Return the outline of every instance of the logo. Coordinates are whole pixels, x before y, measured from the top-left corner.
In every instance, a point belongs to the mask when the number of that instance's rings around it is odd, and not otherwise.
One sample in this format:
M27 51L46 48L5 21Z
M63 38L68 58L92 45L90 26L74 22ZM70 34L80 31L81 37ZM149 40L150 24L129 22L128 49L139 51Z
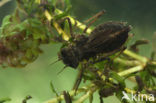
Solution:
M126 99L124 100L133 101L155 101L155 98L153 94L141 94L139 91L136 95L136 93L131 92L131 97L127 96L129 95L124 91L122 91L123 96L122 99L122 100Z

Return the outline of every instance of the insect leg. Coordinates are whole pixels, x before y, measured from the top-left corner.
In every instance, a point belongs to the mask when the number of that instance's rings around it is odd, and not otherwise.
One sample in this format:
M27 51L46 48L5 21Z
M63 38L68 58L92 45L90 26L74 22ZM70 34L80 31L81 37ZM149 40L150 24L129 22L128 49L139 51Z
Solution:
M74 83L73 90L75 90L75 94L82 80L83 75L84 71L84 68L80 68L79 72L76 79L76 82Z
M72 103L72 100L70 96L69 92L63 91L64 98L66 103Z
M86 26L86 27L83 32L86 33L87 30L97 19L105 13L105 11L103 10L99 12L92 17L87 20L86 22L92 21Z
M119 54L116 55L112 60L113 60L121 55L126 48L127 47L123 46L118 50L120 50Z
M69 17L67 17L63 19L65 20L63 21L67 20L69 24L70 32L71 38L75 38L74 37L72 29L72 25L71 21Z
M100 98L99 96L100 102L100 103L104 103L102 96L99 94Z
M110 61L110 58L108 57L101 57L96 60L91 63L93 64L106 60Z
M112 61L120 55L120 54L127 48L123 46L120 48L115 50L104 55L99 57L100 58L96 58L98 59L96 60L89 62L93 64L106 60L110 61L110 59L109 56L115 53L119 52L120 53L115 56L115 58L114 56L111 60Z
M91 64L93 64L106 60L109 62L104 66L104 70L102 72L99 76L101 78L104 74L106 78L105 81L109 81L108 77L109 79L109 74L112 62L113 61L109 58L107 57L104 57L100 58L98 60L94 61L93 60Z
M138 89L139 92L143 90L144 86L145 86L141 77L137 75L136 74L135 79L139 88Z

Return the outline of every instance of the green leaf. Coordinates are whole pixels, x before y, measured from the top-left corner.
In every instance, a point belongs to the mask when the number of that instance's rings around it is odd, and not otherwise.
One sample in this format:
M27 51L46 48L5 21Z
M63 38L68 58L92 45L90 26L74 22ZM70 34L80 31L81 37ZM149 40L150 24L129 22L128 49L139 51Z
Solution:
M2 22L2 26L1 24L2 27L11 23L10 18L11 20L11 15L7 15L9 16L5 16Z
M122 88L125 88L125 85L124 78L120 76L115 72L111 71L110 73L110 77L118 81Z
M145 70L141 72L140 71L140 75L143 81L146 85L148 87L153 87L155 84L155 82L151 74L146 70ZM146 69L147 69L147 68L146 67ZM151 69L151 68L150 67L150 69Z

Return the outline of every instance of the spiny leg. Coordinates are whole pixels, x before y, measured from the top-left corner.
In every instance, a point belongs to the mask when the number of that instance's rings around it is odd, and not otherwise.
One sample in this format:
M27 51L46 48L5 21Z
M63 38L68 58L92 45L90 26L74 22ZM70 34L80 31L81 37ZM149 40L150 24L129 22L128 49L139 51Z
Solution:
M98 17L99 16L103 15L103 14L107 11L103 10L97 13L93 16L89 18L89 19L84 22L87 23L92 20Z
M64 18L64 21L67 20L69 24L70 32L71 37L73 41L77 44L80 44L84 42L85 40L86 42L88 38L84 35L74 35L72 27L72 25L71 21L69 17ZM77 21L75 20L74 28L75 27L77 26ZM77 41L77 39L78 39L78 40Z
M99 92L99 95L100 103L104 103L103 98L100 94Z
M105 60L107 60L109 62L105 64L104 67L103 72L102 70L101 74L98 74L98 77L101 78L103 77L101 76L105 75L106 79L105 81L106 81L110 80L108 79L109 75L110 68L112 63L112 60L110 58L106 57L101 57L103 58L99 58L98 60L92 62L91 64L95 64L99 62L101 62ZM96 72L97 72L97 71L96 70Z
M82 66L80 69L75 82L73 88L74 91L75 89L75 94L82 80L83 75L84 71L84 68L85 70L83 63Z
M72 100L70 95L69 92L65 91L63 91L64 98L66 103L72 103Z
M100 17L106 12L103 10L99 12L92 17L87 20L86 22L92 21L86 26L86 27L83 32L86 33L87 29Z
M118 50L120 50L119 54L116 55L112 60L113 60L121 55L127 47L123 46Z
M103 58L103 56L99 58L98 59L91 62L89 63L95 64L99 62L105 61L106 60L110 61L110 58L109 57L105 57L105 55Z
M89 67L85 69L89 69L87 70L93 73L95 77L93 81L93 83L97 85L98 86L100 86L104 84L105 83L102 78L100 74L98 72L98 68L94 67Z
M111 64L112 64L114 59L118 57L125 49L127 47L122 46L122 47L114 51L107 55L102 56L98 56L100 57L95 60L91 61L90 60L87 64L87 65L99 63L97 62L103 62L101 61L107 60L108 62L104 67L104 69L101 75L100 74L100 78L103 74L106 76L106 80L108 80L109 74L110 69L108 68L111 68ZM111 59L107 56L110 56L111 53L111 55L117 52L119 51L119 54L118 54L114 57Z
M77 21L74 19L74 23L73 27L74 25L73 30L75 30L77 29L77 25L78 25Z
M70 33L72 40L74 37L72 29L72 25L71 21L69 17L67 17L63 19L65 20L63 21L67 20L69 24Z
M127 48L123 46L122 47L111 52L104 54L106 55L100 56L95 60L89 62L89 64L95 64L99 62L101 62L105 60L106 60L110 61L110 60L109 56L118 52L119 52L119 54L112 58L111 61L115 59L116 58L120 55L121 55L121 53Z

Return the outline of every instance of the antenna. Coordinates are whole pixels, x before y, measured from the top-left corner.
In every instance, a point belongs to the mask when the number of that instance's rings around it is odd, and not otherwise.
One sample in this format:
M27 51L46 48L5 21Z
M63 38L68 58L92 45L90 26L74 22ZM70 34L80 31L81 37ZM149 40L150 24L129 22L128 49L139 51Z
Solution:
M66 68L69 66L65 65L57 74L58 75Z
M59 59L49 64L50 65L52 65L61 60L60 57Z

